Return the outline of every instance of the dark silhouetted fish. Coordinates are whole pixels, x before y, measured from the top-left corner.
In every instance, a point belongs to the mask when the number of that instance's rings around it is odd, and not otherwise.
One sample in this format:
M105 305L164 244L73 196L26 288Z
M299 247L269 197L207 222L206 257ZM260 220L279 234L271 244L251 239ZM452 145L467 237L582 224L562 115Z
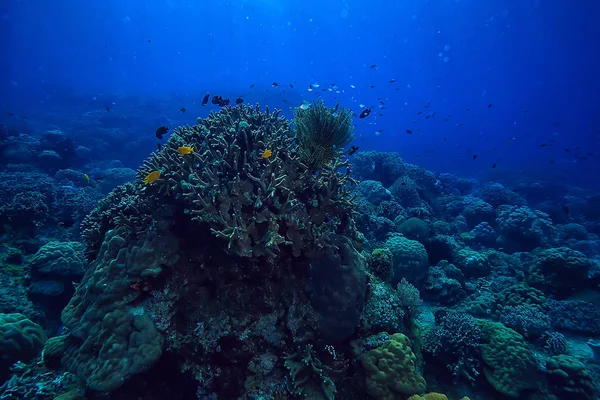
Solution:
M202 106L205 106L208 102L210 95L208 92L203 98L202 102Z
M367 109L363 110L358 117L362 119L366 117L371 113L371 109Z
M242 104L244 101L244 99L240 97L239 97L237 98L236 99L236 104Z
M352 146L351 146L348 152L348 156L349 154L350 156L356 153L359 149L359 147L354 145Z
M160 126L162 127L157 128L155 136L160 140L162 140L164 135L168 133L169 128L165 126Z
M187 110L183 107L179 109L180 112L185 113Z

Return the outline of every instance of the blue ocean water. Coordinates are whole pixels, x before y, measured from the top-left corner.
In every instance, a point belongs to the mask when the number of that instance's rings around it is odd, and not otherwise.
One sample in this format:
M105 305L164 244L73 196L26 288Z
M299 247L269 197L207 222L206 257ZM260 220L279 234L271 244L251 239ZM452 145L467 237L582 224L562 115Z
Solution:
M592 1L541 0L289 1L258 0L80 1L1 0L0 5L0 352L11 355L0 362L0 399L154 398L152 392L178 399L403 399L428 392L445 392L450 400L510 398L595 399L598 393L600 326L600 76L600 3ZM275 169L302 156L283 156L292 142L260 136L253 130L279 126L275 122L234 114L247 105L279 109L296 133L298 111L314 110L322 99L333 119L350 110L354 139L341 150L359 184L345 198L347 181L322 165L293 164L279 180L258 174L263 163L239 169L252 178L243 186L226 186L241 176L214 167L239 150ZM388 370L389 380L374 378L373 369L390 348L408 348L410 375ZM209 138L216 126L256 138L227 148ZM95 303L100 283L117 286L106 310ZM182 130L174 137L176 128L204 121L210 134ZM115 341L117 326L133 327L122 342ZM12 342L7 339L13 331L31 332ZM411 389L395 387L391 381L411 382ZM214 115L228 115L236 124L216 120ZM229 105L215 104L215 96L231 100ZM106 362L106 348L120 354ZM311 175L291 174L306 165ZM202 307L190 299L195 296L211 306ZM111 252L109 242L129 253ZM168 127L162 139L156 131Z

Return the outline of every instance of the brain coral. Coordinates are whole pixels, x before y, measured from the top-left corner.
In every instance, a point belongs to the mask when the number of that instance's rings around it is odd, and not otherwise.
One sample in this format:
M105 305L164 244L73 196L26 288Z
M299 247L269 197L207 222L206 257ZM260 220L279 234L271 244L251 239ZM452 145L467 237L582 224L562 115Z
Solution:
M548 294L554 295L558 298L564 298L578 289L585 288L588 283L588 273L591 267L591 262L584 254L566 247L561 247L541 251L526 276L526 281L532 286Z
M498 323L482 321L478 323L484 335L484 342L481 347L481 351L484 363L484 374L489 383L497 390L504 395L517 398L523 390L535 388L537 379L536 373L537 369L535 358L522 336L513 330Z
M0 314L0 378L4 376L10 366L18 361L27 362L37 356L47 339L47 337L42 327L26 318L24 315L17 313L11 314Z
M404 335L400 333L396 333L389 338L383 345L364 354L361 358L362 365L365 370L367 390L369 394L375 398L382 400L394 400L400 395L412 395L424 391L426 386L425 379L418 373L416 365L416 357L411 349L409 339Z
M386 242L386 247L392 253L394 268L394 276L392 283L397 285L403 277L412 282L425 277L428 269L428 256L424 246L417 241L408 239L399 235L392 235Z

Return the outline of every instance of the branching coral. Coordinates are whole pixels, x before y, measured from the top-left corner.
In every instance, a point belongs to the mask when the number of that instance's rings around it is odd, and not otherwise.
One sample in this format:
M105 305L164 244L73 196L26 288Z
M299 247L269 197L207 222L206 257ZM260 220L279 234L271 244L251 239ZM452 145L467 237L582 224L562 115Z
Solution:
M226 241L226 252L245 257L265 256L273 260L280 251L280 246L291 246L295 255L317 251L326 247L329 233L341 233L350 227L353 199L349 186L357 182L349 176L349 163L340 159L338 153L332 153L332 161L315 172L303 160L301 148L286 119L276 112L261 112L259 108L240 105L232 108L227 107L192 126L177 128L161 151L153 153L137 174L140 181L152 171L161 171L160 179L144 188L146 197L153 197L159 205L171 200L183 206L185 214L190 215L192 220L209 227L214 235ZM195 149L191 154L181 155L175 150L184 145ZM345 167L345 174L339 171Z
M336 388L334 383L326 374L327 367L316 357L312 345L308 344L303 351L292 354L285 357L284 365L289 370L291 378L291 390L293 394L306 398L315 399L332 400L335 398Z
M129 232L132 236L151 226L151 218L149 215L149 203L143 198L136 193L137 189L133 184L126 184L116 188L104 199L100 201L95 209L83 219L81 226L82 234L86 246L85 253L88 260L92 261L96 256L107 232L116 227L127 227Z

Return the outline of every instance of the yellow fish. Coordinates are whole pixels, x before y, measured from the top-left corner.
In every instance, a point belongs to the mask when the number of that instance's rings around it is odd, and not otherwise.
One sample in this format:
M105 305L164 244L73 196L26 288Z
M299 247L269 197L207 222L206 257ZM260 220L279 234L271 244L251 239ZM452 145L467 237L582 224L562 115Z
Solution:
M265 159L266 159L272 156L272 151L268 149L264 151L261 155L262 158Z
M146 184L150 184L156 181L161 176L161 172L156 170L155 170L146 175L147 176L143 179L143 183Z
M194 148L190 146L182 146L177 149L177 153L185 155L190 154L194 152Z
M88 175L85 173L84 172L83 177L87 184L88 182L89 184L90 179Z

